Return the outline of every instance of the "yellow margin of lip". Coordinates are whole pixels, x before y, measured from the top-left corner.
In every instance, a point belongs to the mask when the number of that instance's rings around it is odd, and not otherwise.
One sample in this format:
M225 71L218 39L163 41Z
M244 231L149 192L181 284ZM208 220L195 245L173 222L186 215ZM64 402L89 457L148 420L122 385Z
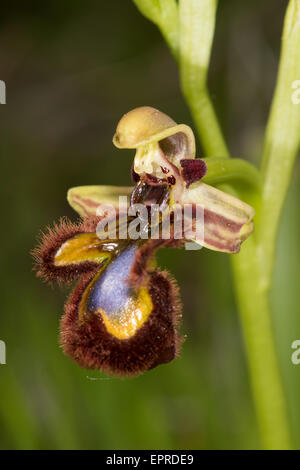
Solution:
M138 298L130 300L127 306L123 311L116 313L116 315L110 316L106 315L104 311L98 311L97 314L101 315L107 331L118 339L128 339L136 334L137 330L143 326L143 325L148 319L153 309L152 301L147 289L143 287L139 290Z

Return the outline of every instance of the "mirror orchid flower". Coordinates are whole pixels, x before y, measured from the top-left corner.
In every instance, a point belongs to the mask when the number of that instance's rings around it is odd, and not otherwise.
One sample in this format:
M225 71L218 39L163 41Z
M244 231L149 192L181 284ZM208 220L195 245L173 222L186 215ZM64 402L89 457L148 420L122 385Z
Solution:
M241 244L253 231L254 209L242 201L203 182L207 169L204 159L195 158L195 140L191 128L183 124L177 124L165 114L151 107L141 107L133 110L123 116L118 125L113 140L116 147L136 150L131 172L134 185L129 187L97 186L86 186L71 188L68 193L68 201L81 218L77 225L64 218L45 233L33 253L38 276L47 281L69 282L78 281L65 306L65 312L61 320L60 341L64 352L83 367L95 369L119 376L133 376L167 362L178 356L183 339L179 333L182 311L177 283L168 272L159 270L155 258L155 252L162 247L181 247L187 242L193 242L210 249L228 253L238 253ZM134 208L137 204L146 210L146 220L138 238L131 236L137 227ZM186 229L182 232L183 219L176 216L187 205L191 208ZM202 231L194 230L198 207L201 211ZM168 236L163 236L161 229L166 219L170 224ZM104 221L108 228L105 237L99 235L99 227ZM159 210L154 224L150 217L153 205ZM156 229L154 238L149 238L154 225ZM180 231L175 224L179 219ZM113 208L113 212L107 211L108 206Z

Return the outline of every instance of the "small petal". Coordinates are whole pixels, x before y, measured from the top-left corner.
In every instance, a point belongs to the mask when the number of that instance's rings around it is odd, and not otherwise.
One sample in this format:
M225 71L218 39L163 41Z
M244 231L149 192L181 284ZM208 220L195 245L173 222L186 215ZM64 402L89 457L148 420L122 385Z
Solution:
M213 250L231 253L238 253L241 243L253 232L254 226L252 220L255 214L255 210L251 206L232 196L202 182L198 182L191 185L190 188L185 188L181 196L181 205L187 204L191 204L195 207L198 206L202 207L204 214L204 236L202 240L197 240L192 230L190 240L195 241L204 246Z
M95 215L97 215L97 208L101 205L109 205L119 208L119 196L130 196L130 195L134 187L103 186L80 186L69 189L67 196L68 201L71 206L80 216L85 217Z
M207 167L205 161L200 159L181 159L180 162L182 169L182 175L184 180L185 180L187 189L192 183L193 183L201 179L206 175L207 171Z

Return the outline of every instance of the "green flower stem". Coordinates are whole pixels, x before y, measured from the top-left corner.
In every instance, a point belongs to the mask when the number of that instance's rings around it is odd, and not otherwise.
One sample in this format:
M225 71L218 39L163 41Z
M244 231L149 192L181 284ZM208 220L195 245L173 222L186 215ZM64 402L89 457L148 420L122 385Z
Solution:
M229 153L225 142L221 132L207 88L207 75L214 33L215 21L215 16L217 5L217 0L181 0L179 4L180 57L180 72L182 88L184 95L191 110L197 129L198 133L201 137L201 142L206 156L211 156L228 157Z
M217 185L227 183L231 184L238 183L249 186L251 190L260 193L262 188L261 183L261 176L259 171L250 163L242 159L233 159L218 157L211 157L203 159L206 163L207 167L207 173L203 180L206 184Z
M254 236L243 245L240 255L232 256L232 265L236 290L246 347L255 406L260 429L263 447L267 449L289 448L289 430L286 414L285 405L272 330L271 319L267 294L262 289L262 276L258 259L258 250ZM211 45L213 38L215 23L216 2L207 0L180 0L180 41L182 76L184 92L191 107L198 129L199 135L206 151L213 155L229 155L210 102L209 113L203 104L207 103L206 81ZM199 51L199 44L206 48L206 54ZM203 95L206 97L203 102Z
M271 318L267 294L262 288L262 275L259 263L258 251L256 241L253 235L243 246L240 254L232 256L232 263L235 285L246 347L255 405L264 448L270 449L289 448L289 434L284 399L272 331ZM185 76L184 83L186 96L195 99L197 92L201 97L203 93L203 73L206 78L210 55L206 56L206 69L204 73L202 65L200 75L200 86L196 87L197 75L195 67L185 65L197 62L194 56L200 36L198 31L202 29L209 39L208 50L212 41L215 23L212 5L217 3L204 0L195 1L191 0L181 0L181 6L180 11L185 13L184 21L190 21L190 29L187 34L187 26L183 31L188 35L189 40L180 36L180 43L188 41L188 47L182 50L188 57L182 62L186 75L191 74L191 79ZM210 154L219 155L220 149L220 142L224 141L220 134L220 129L217 123L211 125L211 120L216 119L215 115L211 112L209 124L198 126L199 134L202 142L210 141ZM200 100L193 101L193 111L195 115L196 122L206 122ZM193 26L197 32L193 33ZM196 14L195 9L201 14ZM205 15L203 10L208 10ZM180 14L180 26L182 18Z
M263 446L268 449L289 448L289 434L284 399L272 331L271 318L267 294L262 289L262 277L255 238L251 238L243 246L240 254L232 256L232 263L235 285L248 358L254 401L260 428ZM188 46L181 48L181 53L188 56L180 62L185 69L182 73L185 95L193 102L192 109L196 122L202 124L197 126L202 143L209 142L205 146L212 155L219 155L223 140L217 123L215 114L211 112L207 123L206 109L203 113L202 98L206 80L209 57L215 24L215 12L216 2L204 0L180 0L180 29L182 22L186 22L186 27L180 30L180 48L182 42ZM205 45L208 51L204 61L202 57L195 58L197 47L200 42L201 28L207 41ZM196 75L200 70L200 78ZM185 33L189 38L182 37Z
M282 40L281 56L277 83L267 127L265 138L262 163L263 186L262 211L264 217L260 220L259 233L260 258L262 262L264 275L263 281L265 288L269 288L275 255L276 238L281 212L291 179L294 163L300 146L300 88L295 89L292 84L300 86L300 0L290 0L285 19Z
M133 0L140 12L157 26L169 47L176 60L178 59L179 40L178 21L178 9L176 0Z
M248 202L254 204L258 214L256 223L261 224L261 228L244 243L240 253L231 257L236 292L245 342L255 405L263 447L267 449L285 449L290 447L289 428L284 397L274 341L266 280L272 269L275 238L281 209L288 185L293 163L299 144L299 121L300 103L298 108L291 106L287 90L291 90L293 80L300 80L300 60L297 65L297 53L300 49L299 36L299 0L290 0L284 31L279 78L266 137L262 173L264 180L262 211L260 199L256 197L258 187L247 183L254 179L260 187L260 180L255 169L247 163L241 164L240 160L229 160L227 165L223 159L208 159L208 173L205 181L220 185L232 192L233 188L227 185L234 180L244 181L243 192ZM215 25L217 0L179 0L179 59L182 88L193 115L206 156L230 157L208 93L206 82ZM145 0L135 1L140 4L156 4L161 2ZM156 18L155 22L163 31L162 22L166 20ZM143 11L145 15L150 18L149 12ZM177 27L174 22L172 32ZM250 189L245 191L247 184Z
M254 401L263 448L268 449L290 449L289 425L288 427L285 399L282 389L281 380L277 359L272 331L271 316L268 297L261 283L261 272L255 237L252 236L245 242L239 254L231 256L235 288L239 307L241 321L249 366Z

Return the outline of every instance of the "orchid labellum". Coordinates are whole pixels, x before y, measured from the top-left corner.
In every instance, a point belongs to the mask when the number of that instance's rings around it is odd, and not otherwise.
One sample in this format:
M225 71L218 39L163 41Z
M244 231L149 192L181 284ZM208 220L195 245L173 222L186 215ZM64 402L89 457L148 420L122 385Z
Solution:
M156 266L155 253L159 247L181 247L187 242L195 242L209 249L230 253L238 253L241 243L253 232L254 209L238 199L202 182L207 170L204 160L195 158L195 142L192 130L187 125L177 125L170 117L151 107L141 107L127 113L119 122L113 141L118 148L129 148L136 149L132 170L134 187L86 186L73 188L68 191L68 201L82 218L77 225L63 219L43 236L34 254L38 275L49 282L54 280L66 282L78 281L65 306L65 312L61 322L60 339L63 351L83 367L97 369L116 375L131 376L170 361L178 355L182 339L178 333L181 317L181 304L176 283L169 274ZM149 215L153 206L159 207L155 237L131 237L131 227L135 220L131 211L135 204L142 205ZM179 236L174 223L178 209L187 205L192 207L189 229ZM107 215L106 207L112 207L117 220L112 221L117 231L108 230L106 238L99 236L98 227ZM193 228L198 206L202 209L203 232L201 237ZM167 212L171 225L168 237L163 237L160 230ZM147 220L142 233L149 235L154 225Z

